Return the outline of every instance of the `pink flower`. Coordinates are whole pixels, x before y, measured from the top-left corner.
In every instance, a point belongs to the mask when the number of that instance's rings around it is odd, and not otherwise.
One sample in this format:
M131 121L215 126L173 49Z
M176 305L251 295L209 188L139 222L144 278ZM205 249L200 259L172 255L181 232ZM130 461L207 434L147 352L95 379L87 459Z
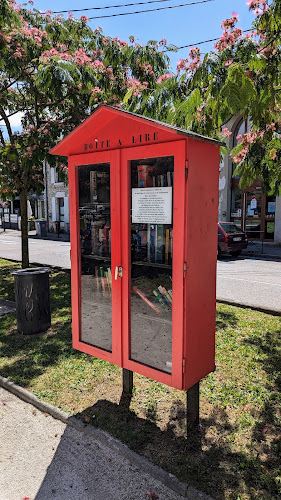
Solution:
M225 127L222 129L222 133L224 137L228 137L232 135L232 132L230 131L229 130L227 127Z
M87 16L83 15L80 17L81 22L86 23L88 22L88 20Z
M158 85L159 84L168 79L172 77L173 76L170 72L169 74L165 74L160 76L157 80Z
M225 66L228 66L232 64L233 63L233 59L229 60L225 62Z

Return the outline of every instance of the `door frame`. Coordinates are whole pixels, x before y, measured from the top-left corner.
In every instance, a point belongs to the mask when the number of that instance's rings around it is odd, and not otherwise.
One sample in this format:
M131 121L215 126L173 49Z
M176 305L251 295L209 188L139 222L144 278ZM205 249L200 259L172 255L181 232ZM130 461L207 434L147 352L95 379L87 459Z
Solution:
M82 154L69 157L69 197L72 201L69 208L70 221L71 259L72 305L72 328L73 348L121 366L122 359L121 344L121 279L116 280L112 279L112 351L110 352L86 343L81 340L81 259L80 236L78 168L79 166L106 163L110 163L110 205L111 227L111 269L121 265L120 212L120 154L119 150L110 150L110 151Z
M122 287L122 366L127 369L171 386L182 389L183 385L183 366L184 320L184 281L185 229L186 225L185 214L186 179L185 175L186 155L186 140L181 140L173 142L121 149L121 172L122 176L121 189L121 221L122 243L122 264L123 268ZM173 309L172 332L172 374L167 373L130 359L131 291L131 223L130 219L131 203L131 184L130 161L163 156L174 156L173 223Z

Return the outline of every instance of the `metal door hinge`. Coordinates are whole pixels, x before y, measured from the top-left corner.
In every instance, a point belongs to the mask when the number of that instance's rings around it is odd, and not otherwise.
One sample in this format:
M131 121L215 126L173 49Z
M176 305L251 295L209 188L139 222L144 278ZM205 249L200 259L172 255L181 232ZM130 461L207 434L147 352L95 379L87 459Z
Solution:
M183 269L184 279L186 277L187 265L184 261Z
M183 358L182 363L182 367L183 373L185 373L186 367L186 360L187 359Z
M185 164L185 173L186 179L188 176L189 164L187 159L186 161Z

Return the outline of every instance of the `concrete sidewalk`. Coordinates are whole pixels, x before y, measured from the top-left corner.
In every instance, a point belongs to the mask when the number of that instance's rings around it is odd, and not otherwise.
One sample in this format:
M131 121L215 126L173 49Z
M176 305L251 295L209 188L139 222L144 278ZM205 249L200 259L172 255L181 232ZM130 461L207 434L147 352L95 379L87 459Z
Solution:
M0 436L1 450L0 457L1 469L0 496L1 500L57 500L145 500L156 498L163 500L180 500L184 498L191 500L213 500L209 496L179 481L175 477L150 463L104 432L89 426L85 426L82 422L39 400L31 393L0 377ZM148 495L149 491L154 492L157 496Z
M39 236L36 234L36 230L33 230L28 232L28 237L31 239L49 240L54 241L64 241L69 242L70 240L70 234L68 233L61 233L57 234L53 232L49 232L48 231L47 236ZM4 231L0 224L0 234L4 234L15 237L16 238L21 238L21 231L17 230L9 229L7 229Z
M275 245L274 243L266 242L262 243L262 242L257 241L255 242L249 242L246 250L242 251L242 256L246 256L262 258L266 258L276 260L281 260L281 245Z

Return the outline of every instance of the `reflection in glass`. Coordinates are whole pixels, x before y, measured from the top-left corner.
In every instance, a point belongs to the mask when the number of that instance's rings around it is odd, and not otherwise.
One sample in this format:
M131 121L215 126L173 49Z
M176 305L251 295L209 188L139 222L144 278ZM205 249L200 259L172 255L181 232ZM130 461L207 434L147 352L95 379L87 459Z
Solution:
M267 196L266 198L265 211L265 218L266 216L265 225L265 239L270 240L274 240L275 224L275 215L276 197L274 196Z
M250 191L246 193L246 212L245 229L249 237L252 238L260 239L262 233L261 230L261 216L262 194L260 191Z
M112 351L112 324L111 291L112 286L111 271L111 236L110 213L110 165L106 164L99 165L78 166L79 198L80 236L81 250L81 341L108 351Z
M132 211L131 216L131 353L131 359L165 372L171 373L172 367L172 257L173 243L172 199L173 187L174 165L174 157L159 157L161 158L144 159L131 162Z

